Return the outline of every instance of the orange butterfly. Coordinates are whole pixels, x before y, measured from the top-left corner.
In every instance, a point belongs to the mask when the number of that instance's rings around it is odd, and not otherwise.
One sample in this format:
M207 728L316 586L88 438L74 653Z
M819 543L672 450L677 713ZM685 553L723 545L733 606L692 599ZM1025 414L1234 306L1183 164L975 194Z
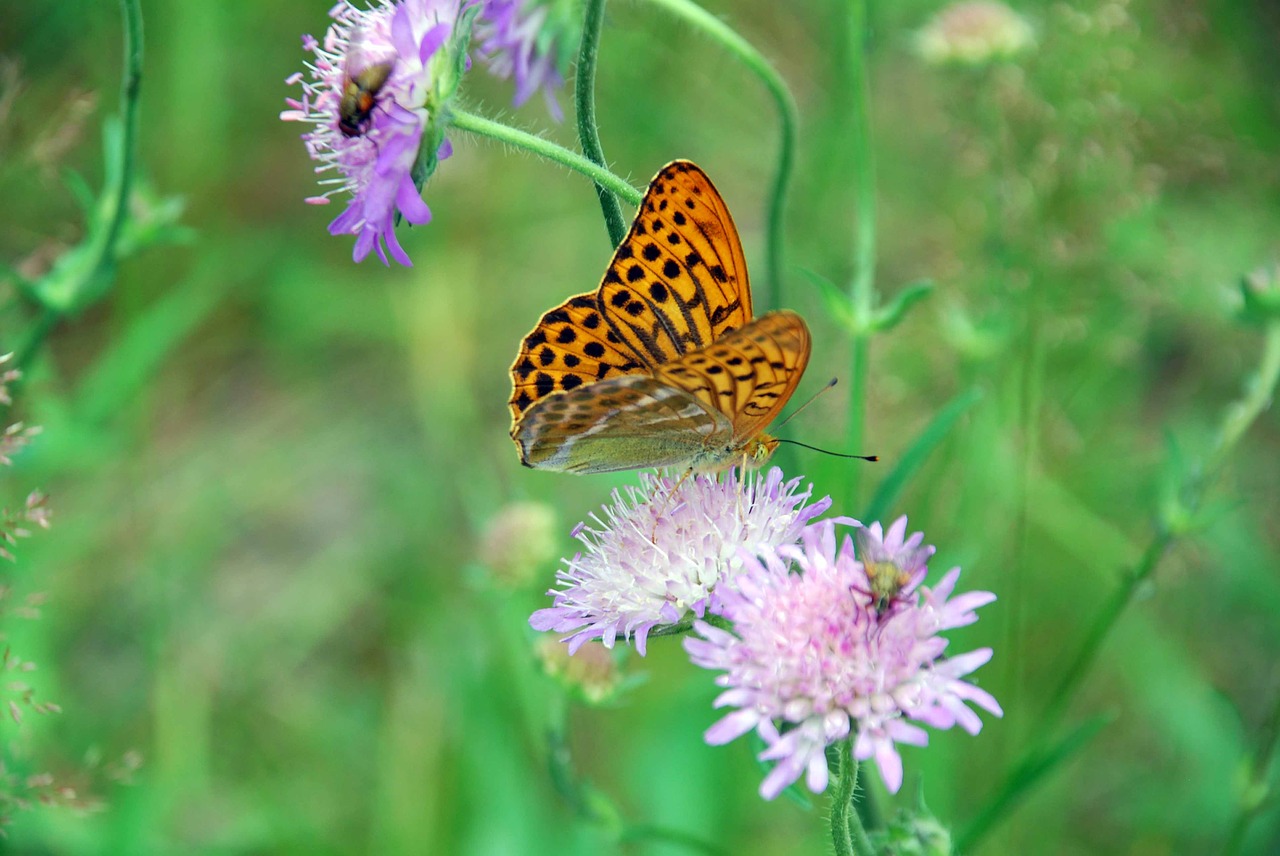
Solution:
M690 161L676 161L666 165L650 183L627 237L618 247L598 290L575 296L546 314L525 338L512 368L511 434L525 466L580 474L653 467L674 467L714 472L736 464L763 463L779 443L764 432L791 396L807 365L811 343L806 323L792 311L771 312L753 320L745 260L729 210L704 172Z

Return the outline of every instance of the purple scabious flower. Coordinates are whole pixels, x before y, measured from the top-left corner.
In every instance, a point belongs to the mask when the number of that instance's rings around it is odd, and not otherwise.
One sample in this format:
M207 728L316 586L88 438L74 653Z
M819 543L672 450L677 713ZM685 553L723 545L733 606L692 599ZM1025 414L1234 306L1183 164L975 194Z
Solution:
M563 113L554 93L564 84L564 72L581 39L581 10L577 2L565 4L564 0L485 0L482 15L476 22L477 53L492 73L502 79L514 78L515 88L514 105L518 107L542 89L551 116L558 122L563 119Z
M536 629L566 633L571 653L588 640L598 638L611 648L618 637L634 638L637 651L644 656L648 633L657 625L675 623L691 612L699 617L718 607L717 588L743 570L743 556L796 543L805 525L831 507L830 497L808 504L813 486L800 490L801 478L785 481L781 470L775 467L740 482L732 470L723 483L708 475L691 476L678 481L648 473L641 474L641 487L627 489L625 497L616 489L602 514L578 525L572 534L585 546L556 574L560 588L549 591L555 605L534 612L529 623Z
M396 239L394 227L397 212L413 225L426 224L432 217L411 176L429 122L439 118L440 78L451 76L448 43L465 0L374 0L366 10L342 0L329 11L333 20L322 43L309 35L303 37L303 47L315 56L306 66L311 78L298 71L285 82L302 85L302 99L286 99L290 109L281 112L281 120L308 122L313 128L301 136L327 190L307 202L324 205L335 193L350 193L349 205L329 226L330 235L356 235L353 259L359 263L374 249L385 265L388 254L404 266L412 263ZM450 144L443 140L435 154L441 159L450 155Z
M912 583L899 592L893 609L880 611L863 564L855 558L853 538L846 536L838 546L833 520L825 520L806 527L799 546L770 547L745 558L745 567L731 585L719 588L720 614L733 624L733 633L696 620L694 627L703 638L684 640L694 664L724 672L715 679L725 689L714 705L735 708L705 732L708 744L724 744L754 728L768 746L759 758L777 762L759 787L763 798L772 799L803 775L811 792L822 792L828 781L825 747L855 734L853 753L858 760L873 758L890 792L900 789L904 772L896 744L926 745L928 736L915 722L943 729L958 725L975 735L983 723L966 701L1001 717L1002 710L992 695L960 679L991 659L990 647L944 659L947 642L939 632L976 622L975 609L996 599L990 592L971 592L952 597L960 568L951 569L932 590ZM904 550L905 519L892 527L881 548L894 541ZM921 555L916 541L913 556Z

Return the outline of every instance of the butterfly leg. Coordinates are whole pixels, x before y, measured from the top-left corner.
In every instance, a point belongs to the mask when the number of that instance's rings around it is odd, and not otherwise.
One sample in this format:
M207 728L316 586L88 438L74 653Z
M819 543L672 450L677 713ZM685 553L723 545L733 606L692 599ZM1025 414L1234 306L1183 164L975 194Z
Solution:
M737 496L738 516L739 520L745 520L746 516L746 510L743 504L743 496L746 491L747 467L749 456L744 450L741 462L738 468L738 472L737 476L739 485Z
M686 479L694 472L693 468L688 468L680 477L677 481L666 493L663 499L663 503L654 514L654 526L650 538L651 542L656 544L656 533L657 527L663 513L667 510L667 506Z

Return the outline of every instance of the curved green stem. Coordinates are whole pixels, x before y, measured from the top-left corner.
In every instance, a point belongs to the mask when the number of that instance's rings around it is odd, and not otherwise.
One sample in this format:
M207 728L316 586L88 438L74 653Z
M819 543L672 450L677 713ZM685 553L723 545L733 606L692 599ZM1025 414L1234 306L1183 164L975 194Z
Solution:
M607 167L599 136L595 113L594 89L599 40L601 35L605 0L586 0L583 31L575 79L575 112L580 145L587 158L601 168ZM611 243L616 248L626 235L626 223L616 196L598 181L595 185Z
M114 215L104 242L99 264L111 264L114 258L115 245L127 214L135 163L140 85L143 50L143 24L139 0L120 0L124 21L124 49L125 57L121 96L121 108L123 119L123 136L120 179Z
M1202 492L1206 482L1215 475L1240 438L1263 411L1270 406L1275 389L1280 378L1280 321L1271 320L1265 328L1263 353L1256 376L1250 383L1247 394L1228 408L1222 424L1206 456L1202 480L1193 486Z
M121 0L120 4L124 23L124 56L121 93L122 128L117 163L110 163L112 148L107 144L108 162L105 172L108 178L103 190L103 198L114 192L114 200L110 200L111 218L104 231L95 231L94 213L90 215L90 238L59 260L62 270L55 266L55 271L29 290L42 306L41 317L18 356L14 367L24 369L62 318L100 296L109 288L114 275L118 241L126 220L135 167L138 130L139 98L143 49L143 23L139 0Z
M791 178L798 135L798 111L793 98L782 77L758 50L721 20L689 0L648 0L653 4L665 9L698 29L718 42L760 79L775 102L780 121L780 138L778 163L769 196L766 256L766 287L763 303L769 309L779 308L782 300L784 227L785 201Z
M874 283L876 242L875 169L870 137L869 90L866 66L866 0L852 0L849 7L849 61L852 128L851 151L853 161L856 201L856 218L854 274L850 287L850 301L854 324L850 399L848 449L862 448L872 315L874 308ZM850 506L856 508L860 474L855 468L849 475Z
M454 110L451 116L451 123L453 127L523 149L556 162L589 178L632 205L638 206L642 198L642 192L608 170L594 163L583 156L543 138L462 110Z

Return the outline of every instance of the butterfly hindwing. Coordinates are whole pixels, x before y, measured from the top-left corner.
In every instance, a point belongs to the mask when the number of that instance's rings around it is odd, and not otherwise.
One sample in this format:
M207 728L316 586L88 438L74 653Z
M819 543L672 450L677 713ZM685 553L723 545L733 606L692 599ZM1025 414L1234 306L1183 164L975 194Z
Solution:
M613 377L578 390L546 396L528 409L512 434L525 466L577 473L607 472L645 467L677 466L697 458L708 445L729 444L734 432L731 422L721 413L707 408L700 400L645 373Z
M811 344L807 326L801 317L789 310L767 314L717 340L712 346L689 353L658 371L658 378L689 392L705 404L726 414L733 424L733 436L740 441L749 439L765 429L789 399L807 365Z

